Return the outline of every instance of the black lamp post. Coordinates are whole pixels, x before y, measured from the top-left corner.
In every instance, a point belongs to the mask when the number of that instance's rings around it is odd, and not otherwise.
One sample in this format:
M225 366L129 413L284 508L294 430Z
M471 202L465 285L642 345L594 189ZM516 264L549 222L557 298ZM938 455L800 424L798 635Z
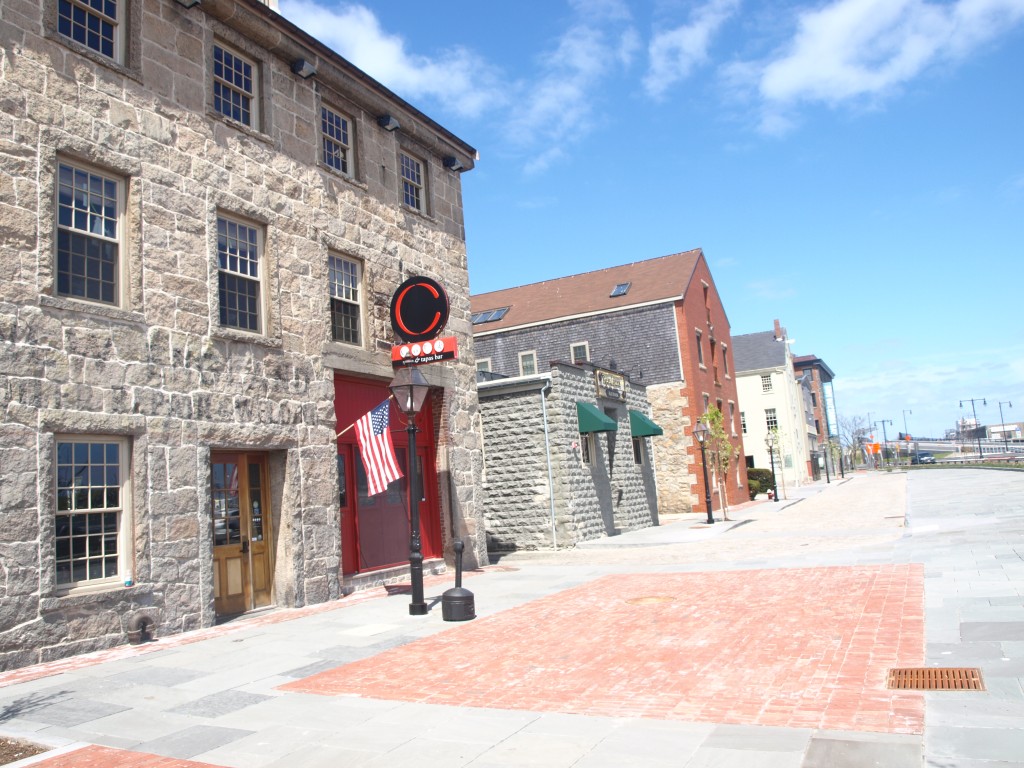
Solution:
M412 597L409 607L409 615L426 615L429 609L424 599L423 574L423 558L421 547L419 504L419 483L415 436L417 431L415 419L422 407L431 385L416 367L407 367L399 370L389 387L395 398L397 406L407 418L410 535L410 573Z
M980 425L977 418L975 398L970 398L969 400L972 406L972 411L974 418L974 429L977 442L979 463L983 458L983 452L981 440L981 432ZM983 405L987 405L987 398L981 398ZM960 402L960 407L963 408L963 399Z
M1007 453L1009 453L1009 449L1007 432L1002 410L1002 405L1006 404L1012 409L1012 402L1008 401L999 401L1000 423L1000 427L1002 431L1004 440L1004 448Z
M775 466L774 462L775 448L777 440L777 434L773 431L769 431L765 438L765 442L770 455L772 478L773 501L778 502L779 498L776 481Z
M705 500L707 511L707 524L713 524L714 520L712 512L710 488L706 460L706 454L705 443L710 431L703 421L699 421L693 429L693 435L698 442L701 451L705 494Z

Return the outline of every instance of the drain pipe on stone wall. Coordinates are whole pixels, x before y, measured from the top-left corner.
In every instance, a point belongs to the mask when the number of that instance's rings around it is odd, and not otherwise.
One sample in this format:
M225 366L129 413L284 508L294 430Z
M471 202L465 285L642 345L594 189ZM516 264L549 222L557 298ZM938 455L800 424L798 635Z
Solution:
M549 428L546 407L546 401L545 396L551 389L551 381L547 380L541 390L540 389L544 427L545 445L549 483L549 491L551 524L553 548L557 550L556 518L553 481L553 474L550 449Z

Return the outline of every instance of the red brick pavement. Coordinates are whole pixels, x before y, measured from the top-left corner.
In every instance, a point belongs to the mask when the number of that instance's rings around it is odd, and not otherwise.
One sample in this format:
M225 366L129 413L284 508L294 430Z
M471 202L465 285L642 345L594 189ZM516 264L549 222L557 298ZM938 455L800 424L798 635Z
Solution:
M128 751L104 746L89 745L79 749L49 758L33 764L42 768L126 768L218 768L209 764Z
M457 625L447 631L281 687L286 690L439 704L677 720L895 733L922 733L924 706L922 693L886 690L887 668L924 664L923 568L920 564L672 574L612 575L484 619Z

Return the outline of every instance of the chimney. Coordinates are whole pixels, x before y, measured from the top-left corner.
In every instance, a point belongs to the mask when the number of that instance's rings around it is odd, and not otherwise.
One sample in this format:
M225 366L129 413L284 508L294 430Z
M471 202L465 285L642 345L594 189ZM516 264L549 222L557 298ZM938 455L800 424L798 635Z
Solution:
M784 328L780 324L779 320L775 318L774 323L774 335L776 340L782 340L786 338L786 332Z

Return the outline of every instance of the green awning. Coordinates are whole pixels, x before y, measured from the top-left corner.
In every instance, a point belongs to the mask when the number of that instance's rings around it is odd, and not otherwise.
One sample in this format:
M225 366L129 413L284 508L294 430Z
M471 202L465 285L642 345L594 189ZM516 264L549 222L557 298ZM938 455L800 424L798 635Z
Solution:
M616 421L610 418L593 404L577 401L577 413L580 433L616 431L617 427Z
M639 437L658 436L663 435L663 429L641 412L634 410L629 410L631 434L634 437Z

